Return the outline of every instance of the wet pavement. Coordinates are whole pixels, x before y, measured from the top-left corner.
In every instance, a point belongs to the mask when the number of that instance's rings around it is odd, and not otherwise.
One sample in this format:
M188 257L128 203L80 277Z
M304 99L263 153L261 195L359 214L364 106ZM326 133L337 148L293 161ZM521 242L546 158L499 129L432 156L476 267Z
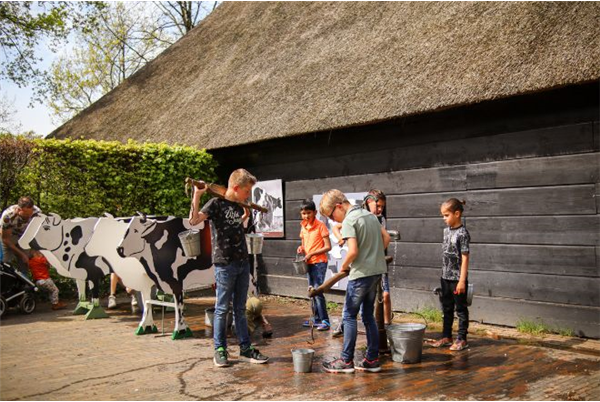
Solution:
M133 335L139 318L129 313L124 298L119 310L111 311L108 319L84 321L82 316L72 316L69 311L53 311L42 303L31 317L11 310L0 324L0 400L324 400L600 400L600 341L580 350L567 346L578 342L538 342L552 347L539 346L497 336L470 335L468 350L460 352L424 347L422 362L417 364L394 363L389 356L382 357L383 370L379 373L329 374L322 371L321 362L340 354L343 339L334 339L329 332L315 332L316 344L308 345L309 331L300 325L309 313L308 302L270 297L265 300L266 313L274 328L274 338L264 340L259 333L253 336L254 345L271 358L266 366L237 362L238 350L235 339L229 338L231 358L234 363L231 368L215 368L213 364L212 331L204 325L204 309L213 306L214 298L199 298L187 300L186 318L194 334L194 338L174 341L169 338L173 324L173 312L165 316L165 335ZM316 350L312 373L294 373L290 349L310 347ZM365 336L359 335L357 350L366 344ZM439 332L426 332L425 338L438 338ZM161 318L158 312L155 317L160 330Z

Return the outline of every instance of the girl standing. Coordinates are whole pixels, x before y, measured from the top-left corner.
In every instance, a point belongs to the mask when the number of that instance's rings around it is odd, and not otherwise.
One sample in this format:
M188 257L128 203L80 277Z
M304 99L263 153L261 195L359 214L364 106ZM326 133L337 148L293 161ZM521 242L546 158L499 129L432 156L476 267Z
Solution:
M441 204L441 214L447 226L444 230L442 249L443 255L442 262L441 291L440 298L443 309L443 335L441 339L433 343L432 347L450 346L450 350L459 351L468 347L467 340L467 334L469 322L469 316L467 302L468 272L470 235L462 223L462 217L465 201L460 201L454 197ZM452 330L455 308L459 321L459 327L456 341L452 344Z

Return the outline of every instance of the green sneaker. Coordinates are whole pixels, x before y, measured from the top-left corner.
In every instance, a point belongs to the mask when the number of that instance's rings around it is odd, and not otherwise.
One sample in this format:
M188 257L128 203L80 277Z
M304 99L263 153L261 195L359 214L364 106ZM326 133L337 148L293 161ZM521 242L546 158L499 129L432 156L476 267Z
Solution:
M213 361L215 366L220 367L226 367L230 366L230 362L228 360L228 353L226 349L222 347L220 347L215 350L214 358Z
M250 363L261 364L267 363L269 359L268 357L261 354L258 349L256 349L252 346L250 346L246 349L240 350L240 360L245 361L249 361Z

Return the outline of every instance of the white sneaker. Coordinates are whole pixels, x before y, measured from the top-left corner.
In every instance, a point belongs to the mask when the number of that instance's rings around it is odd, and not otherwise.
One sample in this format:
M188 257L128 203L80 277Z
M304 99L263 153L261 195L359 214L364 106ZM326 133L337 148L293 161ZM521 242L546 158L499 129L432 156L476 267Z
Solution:
M110 295L108 298L108 309L112 309L117 307L116 299L115 295Z
M139 310L137 298L136 299L135 294L132 294L131 297L131 309L132 313L137 313Z

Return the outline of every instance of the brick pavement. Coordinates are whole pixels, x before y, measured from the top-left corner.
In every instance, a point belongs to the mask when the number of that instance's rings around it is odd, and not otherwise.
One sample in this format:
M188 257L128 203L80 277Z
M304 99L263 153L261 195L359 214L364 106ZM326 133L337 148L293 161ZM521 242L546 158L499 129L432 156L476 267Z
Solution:
M275 328L274 339L265 341L258 337L253 338L263 352L272 358L268 365L236 364L228 369L214 369L211 333L204 325L203 309L214 303L212 297L188 300L187 318L195 336L191 339L172 341L169 336L133 335L138 319L124 310L113 311L109 319L84 321L82 316L72 316L69 311L54 312L42 304L31 317L12 311L2 321L0 327L0 399L7 400L240 400L396 400L401 399L460 400L600 400L600 350L592 340L584 351L561 347L559 338L551 348L522 344L518 341L473 335L470 339L471 348L461 353L425 348L422 363L412 365L395 363L385 357L382 373L358 373L351 375L330 375L321 373L320 361L340 353L341 339L331 339L329 333L316 333L316 360L312 373L298 374L293 372L290 348L307 347L308 331L299 325L309 312L304 303L268 298L266 311ZM164 322L167 332L173 326L171 313ZM238 356L237 347L230 347L232 359ZM364 337L359 336L359 345L365 345ZM427 333L426 336L437 337L439 333Z

